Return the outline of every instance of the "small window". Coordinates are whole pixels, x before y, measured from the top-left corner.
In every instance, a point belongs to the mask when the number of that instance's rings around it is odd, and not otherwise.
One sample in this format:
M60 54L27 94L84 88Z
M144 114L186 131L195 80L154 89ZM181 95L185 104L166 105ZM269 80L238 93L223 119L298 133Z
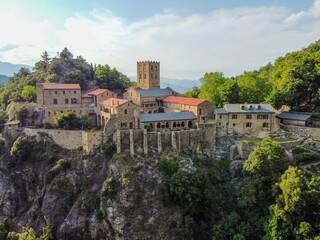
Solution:
M153 65L151 65L151 71L153 71Z
M237 119L237 114L232 114L232 119Z
M237 124L233 123L233 127L237 126L235 125Z
M58 91L55 91L55 94L58 94Z
M146 79L146 74L144 74L144 78Z
M156 80L158 77L156 73L155 76Z
M48 113L48 116L52 115L51 114L50 110Z
M151 74L151 78L153 78L153 74Z
M74 91L74 94L76 94L76 91Z
M222 115L219 115L219 118L222 119Z
M140 80L142 78L142 74L140 74Z
M262 127L266 128L270 126L269 125L268 123L264 123L263 122Z
M127 114L127 109L125 109L124 112L124 114Z
M251 104L249 107L249 110L253 110L253 106Z
M69 104L69 99L66 98L65 100L65 104Z
M252 123L248 122L246 124L247 129L248 127L249 129L252 125Z
M72 104L76 104L77 103L77 99L76 98L72 98L71 101Z
M63 91L63 94L65 94L65 91Z
M252 119L252 115L251 114L247 114L246 117L246 119Z
M53 104L58 104L58 103L57 99L53 99Z

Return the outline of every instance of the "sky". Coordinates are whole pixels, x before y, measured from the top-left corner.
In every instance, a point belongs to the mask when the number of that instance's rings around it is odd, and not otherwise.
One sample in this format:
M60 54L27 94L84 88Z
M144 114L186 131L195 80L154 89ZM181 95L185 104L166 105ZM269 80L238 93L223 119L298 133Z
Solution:
M225 76L235 76L247 71L256 70L270 62L273 63L279 56L283 56L289 52L299 50L320 39L320 0L196 0L36 0L0 0L0 61L32 65L41 59L41 54L46 50L52 58L66 46L76 56L82 55L89 63L106 64L116 68L128 76L136 76L136 61L161 61L161 76L174 78L198 80L207 72L223 72Z

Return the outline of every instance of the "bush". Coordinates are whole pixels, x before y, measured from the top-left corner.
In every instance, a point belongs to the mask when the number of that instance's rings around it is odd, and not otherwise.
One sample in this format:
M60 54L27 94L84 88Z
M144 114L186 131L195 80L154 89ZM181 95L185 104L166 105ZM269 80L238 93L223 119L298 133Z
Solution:
M162 158L159 163L160 170L166 175L170 177L177 172L179 168L178 164L173 161L166 158Z
M109 178L105 180L102 186L102 192L103 196L110 197L114 196L116 194L119 187L119 182L112 178Z
M52 129L55 127L51 126L53 125L47 122L45 122L44 127L46 129Z
M320 155L318 153L310 152L305 152L303 153L302 153L294 155L294 160L296 164L310 163L313 162L320 160Z
M109 156L112 157L114 153L115 155L116 151L116 146L114 142L112 141L108 141L108 142L101 144L101 148L102 152L105 156Z
M52 182L52 181L60 172L64 171L70 167L70 164L68 160L64 159L61 159L57 161L53 168L50 169L47 173L45 177L46 177L46 182L48 183Z
M32 147L30 143L26 137L21 136L17 138L17 139L13 144L10 151L10 155L13 157L19 162L27 160L31 153L31 151L30 151Z

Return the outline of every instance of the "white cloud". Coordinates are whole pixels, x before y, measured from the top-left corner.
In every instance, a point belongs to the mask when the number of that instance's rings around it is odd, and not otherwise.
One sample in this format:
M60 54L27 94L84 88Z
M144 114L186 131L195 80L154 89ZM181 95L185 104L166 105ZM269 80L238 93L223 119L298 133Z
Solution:
M221 71L230 76L242 73L245 70L252 70L264 65L289 51L299 50L318 39L320 34L320 22L317 17L320 11L320 0L316 0L310 10L294 14L290 13L288 9L272 7L223 9L205 14L180 15L173 10L167 9L151 17L134 22L115 16L108 10L91 11L89 16L77 14L66 19L63 27L56 31L46 21L36 22L14 16L6 16L10 19L15 19L14 28L8 27L5 32L15 31L12 35L0 40L0 47L12 44L20 47L0 53L5 60L16 62L15 58L27 61L36 59L45 49L54 53L67 47L76 55L81 55L90 62L113 65L129 76L135 75L136 67L136 61L145 60L154 60L161 61L161 72L163 76L188 79L199 79L206 71ZM291 22L304 19L306 15L313 17L307 24L299 24L298 28ZM23 24L23 30L17 33L16 28Z
M320 16L320 0L314 0L314 2L312 6L309 10L303 11L297 12L299 13L294 13L288 16L288 17L286 20L287 23L296 23L302 20L310 18L319 18Z

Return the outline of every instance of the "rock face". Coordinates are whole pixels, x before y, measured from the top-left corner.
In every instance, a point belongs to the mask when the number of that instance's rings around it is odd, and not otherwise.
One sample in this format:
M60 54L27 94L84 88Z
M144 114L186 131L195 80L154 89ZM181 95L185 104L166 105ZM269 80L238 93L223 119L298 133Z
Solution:
M40 158L34 161L16 162L11 159L8 165L8 174L0 173L0 222L7 218L13 227L9 230L20 232L23 226L32 226L38 234L45 225L52 225L57 239L176 239L182 239L181 235L182 214L179 209L165 206L159 198L159 191L161 180L161 174L158 168L158 162L161 157L160 155L146 158L137 156L132 158L126 153L117 154L112 157L97 153L90 155L85 155L80 151L68 151L64 150L58 152L54 159Z

